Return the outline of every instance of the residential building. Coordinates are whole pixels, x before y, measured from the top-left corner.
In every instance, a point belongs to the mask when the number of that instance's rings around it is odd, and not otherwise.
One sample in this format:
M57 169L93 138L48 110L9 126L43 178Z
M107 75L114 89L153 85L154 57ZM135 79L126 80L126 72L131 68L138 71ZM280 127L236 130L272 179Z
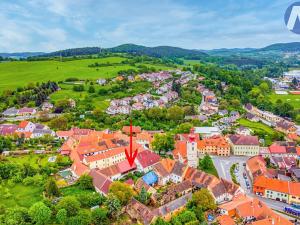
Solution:
M264 176L260 176L258 177L257 177L253 184L253 192L257 195L267 198L272 199L277 201L281 201L290 204L294 203L296 204L300 204L300 183L298 182L285 181L271 178L268 178Z
M255 225L293 225L290 221L279 215L274 212L269 208L261 201L255 198L252 198L245 195L236 195L231 202L225 203L219 206L222 215L221 218L223 218L229 223L224 223L220 222L221 225L229 225L237 223L232 223L232 218L236 220L242 220L241 222L246 224Z
M18 128L18 126L14 124L0 124L0 135L3 136L9 136L14 134Z
M244 135L251 135L251 133L250 129L247 128L243 126L241 126L237 128L235 132L237 133L235 134Z
M19 109L17 115L23 116L36 114L37 111L35 110L37 109L31 108L24 107L24 108Z
M266 163L265 159L261 156L257 155L259 156L254 156L250 158L246 161L246 171L252 183L254 182L256 178L262 175L263 175L270 178L274 178L278 175L277 174L274 170L270 169L268 169Z
M229 156L230 154L230 146L228 142L224 137L220 136L214 136L212 137L201 140L197 141L198 153L204 155L202 154L207 154L223 156Z
M33 131L36 127L37 126L33 123L29 121L22 121L18 126L18 127L17 131L20 132L33 132Z
M48 102L44 102L41 107L42 110L45 111L49 111L53 109L54 105L53 104Z
M217 127L195 127L195 133L200 135L203 138L208 138L214 136L221 135L221 132L219 128Z
M94 186L96 191L99 193L103 194L104 196L108 196L107 195L109 191L109 188L112 182L110 179L103 174L97 169L92 169L89 174L93 179L93 186Z
M17 115L19 110L13 107L14 108L9 108L5 110L2 114L4 115L2 116L13 117Z
M259 141L257 136L243 135L229 135L228 138L228 140L232 150L232 153L235 155L240 155L251 156L258 155L259 153Z
M153 165L159 162L160 160L160 156L157 154L149 150L145 150L143 151L138 153L135 161L137 166L137 170L143 172L147 173L148 172L151 170L153 170Z
M138 201L134 198L132 198L128 205L126 207L126 211L130 217L139 221L143 224L148 225L152 223L155 220L156 216L152 211L151 209L150 209L146 206Z

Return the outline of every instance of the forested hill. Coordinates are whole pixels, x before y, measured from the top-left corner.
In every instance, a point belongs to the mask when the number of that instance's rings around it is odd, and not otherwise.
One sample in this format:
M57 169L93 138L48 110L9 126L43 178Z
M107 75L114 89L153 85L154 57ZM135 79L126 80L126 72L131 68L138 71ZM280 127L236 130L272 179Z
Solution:
M207 56L207 54L200 51L194 50L185 49L177 47L166 46L148 47L143 46L139 45L129 44L125 44L113 48L107 49L106 50L110 52L115 52L132 53L151 56L156 57L182 57L189 58L200 59L206 56Z
M73 56L86 55L99 54L101 52L101 48L97 47L85 47L81 48L75 48L63 50L53 52L49 53L43 54L40 56L50 57L59 56L66 57Z
M102 52L123 53L130 53L140 55L146 55L154 57L184 57L190 59L200 59L208 55L207 54L196 50L192 50L184 49L176 47L167 46L149 47L131 44L126 44L111 48L88 47L82 48L76 48L63 50L45 54L41 55L48 57L57 56L61 56L65 57L69 56L84 55L98 54Z
M278 43L267 46L258 50L259 51L273 51L290 52L296 52L300 51L300 42L293 42L289 43Z

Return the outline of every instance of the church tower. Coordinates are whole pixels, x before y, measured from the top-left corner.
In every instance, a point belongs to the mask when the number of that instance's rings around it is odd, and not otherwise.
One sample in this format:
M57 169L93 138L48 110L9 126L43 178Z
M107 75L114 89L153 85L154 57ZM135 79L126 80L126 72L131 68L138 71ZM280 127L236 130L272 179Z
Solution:
M187 156L188 166L195 168L197 168L198 164L198 160L197 147L196 137L194 132L194 128L191 128L190 133L188 137L187 146Z

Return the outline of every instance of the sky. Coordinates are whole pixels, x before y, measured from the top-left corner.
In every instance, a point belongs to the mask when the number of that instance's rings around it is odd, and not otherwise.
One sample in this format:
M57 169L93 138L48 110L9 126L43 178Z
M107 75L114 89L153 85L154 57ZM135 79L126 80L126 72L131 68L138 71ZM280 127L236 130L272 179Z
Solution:
M24 0L0 0L0 52L41 51L46 52L70 48L91 46L112 47L126 43L131 43L148 46L157 46L166 45L192 49L240 48L253 47L262 47L275 43L300 41L300 36L289 31L286 27L284 21L284 14L287 7L295 1L283 0Z

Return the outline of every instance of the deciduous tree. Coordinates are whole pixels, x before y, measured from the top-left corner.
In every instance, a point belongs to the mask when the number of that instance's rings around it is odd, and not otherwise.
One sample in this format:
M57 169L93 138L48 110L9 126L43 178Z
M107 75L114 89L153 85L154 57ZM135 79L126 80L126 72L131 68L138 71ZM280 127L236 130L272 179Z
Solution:
M48 224L51 218L51 212L50 208L45 205L45 204L41 202L38 202L36 203L30 207L29 212L29 214L32 220L35 224L40 225Z

